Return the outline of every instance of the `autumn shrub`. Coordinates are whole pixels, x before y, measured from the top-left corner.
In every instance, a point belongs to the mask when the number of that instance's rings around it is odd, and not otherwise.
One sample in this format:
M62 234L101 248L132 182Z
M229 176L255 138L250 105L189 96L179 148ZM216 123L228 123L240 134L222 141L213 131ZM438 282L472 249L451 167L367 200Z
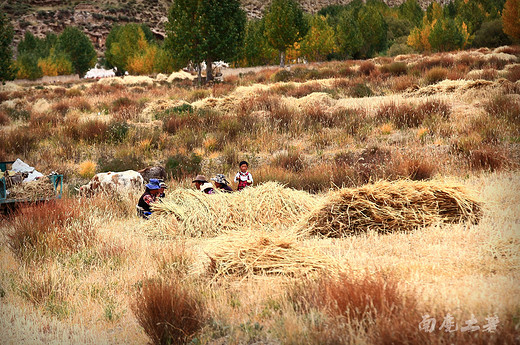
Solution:
M195 89L191 91L186 100L189 102L194 102L208 97L211 96L211 91L212 90L199 88L200 89Z
M97 95L108 94L114 91L114 87L110 85L103 84L99 83L93 83L86 91L87 94L93 95Z
M63 100L53 104L51 109L56 113L62 116L65 116L71 107L71 106L70 102L66 100Z
M139 292L132 303L131 308L137 320L148 336L153 344L167 345L170 344L187 344L202 327L205 321L205 310L201 295L194 290L188 289L189 284L184 283L179 279L161 280L157 279L146 279L143 283L142 289Z
M441 56L431 57L423 59L415 65L413 69L424 72L436 68L447 68L451 67L455 64L455 60L450 56L442 54Z
M421 158L416 158L405 156L398 161L394 162L395 166L394 169L395 175L407 178L413 180L426 180L431 178L435 174L436 170L436 165L428 159L423 157Z
M34 150L37 146L37 145L47 134L42 132L41 128L36 128L29 126L20 126L10 130L6 130L0 131L0 141L6 153L11 153L21 155L25 155Z
M130 120L135 119L139 112L143 108L141 104L135 100L131 99L127 97L121 97L114 100L111 105L111 109L114 114L114 118L121 120Z
M6 111L2 109L0 109L0 126L2 126L6 125L10 123L10 120L8 115Z
M351 88L347 94L351 97L358 98L369 97L373 95L373 92L367 84L365 83L359 82L361 83L355 83Z
M416 84L416 80L411 76L398 76L400 77L393 78L391 81L391 87L392 91L397 92L401 92L406 90Z
M362 61L359 66L358 72L363 75L367 76L371 74L376 68L375 64L373 62L369 61Z
M416 127L420 125L424 119L424 115L420 112L414 107L408 104L387 103L381 106L376 112L375 118L376 118L378 122L382 123L390 121L395 124L399 128L412 127Z
M310 105L303 109L301 114L302 118L301 124L306 131L317 126L329 127L334 127L340 125L342 118L342 112L333 112L329 110L324 109L319 103L315 103Z
M289 150L289 151L278 154L272 159L271 164L273 166L277 166L290 171L295 172L299 172L304 169L306 164L304 159L301 153L295 150Z
M489 145L483 145L475 149L470 151L467 158L469 163L470 168L474 170L482 170L495 171L499 169L507 163L507 159L497 147Z
M197 113L191 112L186 112L180 114L171 116L163 120L163 129L167 132L173 134L177 133L180 129L193 129L198 128L201 122L201 118L199 117Z
M272 75L272 80L275 82L286 82L290 81L293 77L293 73L291 71L284 69L279 70L279 71Z
M30 119L31 115L31 111L25 108L21 107L16 107L12 108L4 108L4 109L7 113L7 114L12 121L27 121Z
M509 81L514 82L518 82L516 81L520 80L520 65L516 65L512 67L507 71L506 77Z
M77 128L78 132L78 137L83 140L89 143L98 142L103 142L107 139L108 131L108 125L104 120L91 119L84 122L79 123Z
M381 65L381 72L396 76L398 76L403 75L407 73L407 64L403 62L391 62L393 63Z
M63 123L63 117L60 115L55 115L57 114L51 112L47 112L43 113L33 112L29 121L29 123L30 127L34 128L43 127L48 127L52 126L54 127L59 124Z
M218 97L222 97L227 95L234 91L236 87L236 85L229 82L229 80L225 83L215 83L212 88L212 96L218 98Z
M3 91L4 92L0 92L0 103L4 103L2 102L9 100L10 98L9 92Z
M280 102L276 106L272 107L270 111L268 112L266 117L268 122L271 127L276 129L281 132L286 132L290 129L292 124L296 118L295 112L291 109L284 103Z
M82 98L78 99L77 99L71 102L71 106L83 112L88 112L92 110L92 107L90 103L86 100Z
M62 199L22 208L18 212L14 217L8 221L8 227L7 240L9 247L20 260L40 260L61 254L78 252L84 248L94 246L97 240L97 234L84 211L80 201L71 199Z
M66 91L65 95L70 98L79 97L82 95L82 90L81 90L78 88L71 88Z
M78 170L78 174L82 177L87 179L91 179L95 174L96 168L97 166L95 162L88 160L86 160L80 164Z
M108 125L107 132L107 138L109 142L114 143L118 143L122 142L127 138L130 127L128 123L125 121L112 120Z
M416 108L421 113L426 117L434 115L438 115L444 120L449 120L451 116L452 112L451 107L448 102L442 100L434 99L428 99L420 103Z
M509 122L513 126L516 131L520 131L520 101L512 96L508 95L499 94L491 98L491 99L484 103L484 108L489 115L496 118L503 119Z
M331 172L329 168L324 166L308 167L298 172L288 170L280 166L268 165L255 170L255 183L261 183L269 181L276 181L285 185L290 188L308 191L306 192L315 193L322 192L328 190L331 186Z
M428 85L429 84L434 84L447 78L448 70L448 69L440 67L435 67L426 72L425 79Z

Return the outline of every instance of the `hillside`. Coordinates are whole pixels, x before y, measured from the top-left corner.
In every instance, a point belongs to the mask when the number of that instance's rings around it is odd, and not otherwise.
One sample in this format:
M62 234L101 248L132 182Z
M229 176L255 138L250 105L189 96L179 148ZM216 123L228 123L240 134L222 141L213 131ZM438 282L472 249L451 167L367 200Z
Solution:
M49 31L60 32L67 26L72 25L78 26L90 37L98 52L103 50L106 38L113 24L124 24L130 22L146 23L159 38L164 37L164 24L167 20L167 13L171 0L156 0L146 1L142 0L92 1L88 2L80 1L32 0L12 2L3 0L2 9L11 16L13 25L15 29L15 45L20 40L26 30L28 30L37 36L42 37ZM325 6L339 4L347 4L352 0L299 0L304 10L311 13L315 13ZM259 18L268 2L256 0L241 0L242 6L249 18ZM400 0L384 0L388 5L393 6L398 5L404 1ZM429 0L419 0L420 5L424 8L432 1Z

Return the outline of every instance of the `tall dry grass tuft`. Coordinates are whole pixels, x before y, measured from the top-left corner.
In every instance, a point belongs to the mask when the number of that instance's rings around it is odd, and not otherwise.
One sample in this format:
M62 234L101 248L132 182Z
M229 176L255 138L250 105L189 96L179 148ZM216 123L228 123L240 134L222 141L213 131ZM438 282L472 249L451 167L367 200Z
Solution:
M363 75L367 76L371 74L376 68L375 64L373 62L369 61L362 61L359 66L358 72Z
M271 162L271 165L276 167L277 166L290 171L294 172L298 172L302 171L305 167L305 162L301 153L294 150L290 150L290 151L276 155Z
M499 94L493 97L488 101L484 104L484 108L488 113L489 115L500 119L504 119L514 126L515 131L520 131L520 101L508 95Z
M508 70L506 77L509 81L514 82L518 82L516 81L520 80L520 65L516 65L514 66Z
M421 313L416 300L413 295L405 295L399 291L399 282L392 274L383 272L360 275L353 272L343 272L336 276L323 276L316 280L307 280L296 284L288 289L288 298L293 304L296 310L304 314L310 315L313 311L320 311L329 317L325 320L333 324L324 328L344 328L349 324L350 339L363 334L370 343L395 344L406 344L423 343L427 338L427 334L419 331L418 325L421 320ZM322 334L327 339L328 335ZM342 343L346 340L338 340Z
M153 344L167 345L168 344L187 344L201 328L204 324L204 306L199 295L194 291L189 289L187 283L183 284L180 280L173 279L168 281L155 279L148 279L143 284L143 288L138 294L131 306L132 310L138 321Z
M77 252L83 248L93 246L97 240L96 232L92 225L79 200L63 199L64 200L51 201L41 204L25 207L8 220L7 244L18 258L22 260L39 260L63 253Z
M8 115L4 110L0 110L0 126L2 126L6 125L10 123L10 120Z

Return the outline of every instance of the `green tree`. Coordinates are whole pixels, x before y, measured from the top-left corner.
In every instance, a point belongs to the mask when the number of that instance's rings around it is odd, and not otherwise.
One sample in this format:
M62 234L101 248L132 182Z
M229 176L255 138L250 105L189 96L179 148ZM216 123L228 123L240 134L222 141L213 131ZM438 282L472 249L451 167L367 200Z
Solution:
M183 67L190 62L197 66L199 85L201 82L201 64L204 60L205 43L201 28L202 20L200 17L201 12L202 0L175 0L169 10L168 21L166 24L166 33L167 35L165 45L172 55L176 69Z
M205 0L202 8L202 33L205 43L206 80L209 81L213 79L212 66L213 62L218 60L233 61L237 60L238 55L240 48L243 44L246 21L246 13L241 9L239 0Z
M11 43L13 39L14 33L13 28L9 20L6 15L2 12L0 12L0 80L3 84L7 80L13 80L16 75L16 69L12 58L13 54L11 47Z
M178 67L184 66L190 62L196 65L199 73L199 84L201 80L201 63L205 60L207 67L206 80L213 80L212 69L212 62L218 60L233 60L237 58L240 47L242 46L246 21L245 13L241 10L239 0L175 0L169 10L168 22L166 26L167 38L167 46Z
M420 27L422 23L422 19L424 15L424 13L417 0L407 0L398 7L399 17L402 19L407 20L415 27Z
M480 47L487 47L492 48L510 44L512 43L510 39L504 32L501 18L486 22L484 22L480 28L480 29L476 31L473 39L472 46L477 48Z
M471 34L475 33L480 28L482 24L486 19L486 14L484 9L482 5L477 2L477 0L469 0L469 1L461 3L457 15L468 27L468 32Z
M465 42L464 36L459 27L453 19L449 18L445 18L443 19L437 20L435 24L432 29L428 39L431 45L431 48L435 51L445 51L454 50L462 48Z
M97 56L96 52L89 38L81 31L75 27L67 27L58 37L56 45L57 51L64 52L72 63L75 72L81 76L82 76L91 68L95 65Z
M362 47L361 52L364 57L371 57L376 52L383 51L387 46L387 25L381 13L374 7L370 6L366 6L360 10L358 17L359 30L363 36L364 44Z
M340 15L339 23L337 29L337 38L340 50L347 56L357 58L360 56L361 50L365 43L363 36L359 28L357 21L351 11L345 11Z
M295 42L299 42L307 34L308 26L304 18L302 10L297 2L293 0L273 0L264 16L265 22L265 34L270 45L279 51L280 61L280 67L285 67L285 53L288 47L292 46Z
M244 42L241 54L241 63L246 66L250 66L267 65L276 63L278 53L276 49L272 48L268 43L264 34L264 20L253 19L248 21L246 25Z
M314 15L310 21L310 28L307 34L301 42L300 52L310 61L322 61L326 59L328 55L334 52L335 46L335 34L333 28L329 26L326 17L319 15Z

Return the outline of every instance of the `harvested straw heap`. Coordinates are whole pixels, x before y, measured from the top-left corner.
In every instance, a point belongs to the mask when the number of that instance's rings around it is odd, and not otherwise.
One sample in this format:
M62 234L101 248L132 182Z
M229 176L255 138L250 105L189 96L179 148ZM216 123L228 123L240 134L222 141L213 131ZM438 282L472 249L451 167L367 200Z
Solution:
M153 206L154 216L148 225L154 228L159 227L165 229L172 229L187 236L215 236L224 231L244 229L257 229L267 225L272 226L293 224L317 205L320 199L307 193L284 187L276 182L269 182L255 187L247 188L240 192L232 193L226 193L216 192L216 194L208 195L194 189L180 189L170 192L162 203L158 203Z
M314 249L307 247L301 247L301 242L297 242L295 236L289 232L268 233L255 231L238 232L214 239L209 248L211 261L207 272L217 278L225 276L239 277L254 276L274 276L297 277L305 276L313 273L336 267L336 262L329 258L319 253Z
M321 205L307 215L298 226L301 235L319 235L327 237L338 237L365 232L370 229L383 233L398 231L405 231L440 223L454 223L462 221L478 222L481 215L481 209L479 203L467 195L462 186L443 184L436 182L426 182L401 180L396 182L383 181L353 189L343 189L330 193Z
M44 177L33 181L23 182L20 184L13 185L9 190L8 198L13 199L36 199L47 198L55 196L55 191L51 182L48 177Z

